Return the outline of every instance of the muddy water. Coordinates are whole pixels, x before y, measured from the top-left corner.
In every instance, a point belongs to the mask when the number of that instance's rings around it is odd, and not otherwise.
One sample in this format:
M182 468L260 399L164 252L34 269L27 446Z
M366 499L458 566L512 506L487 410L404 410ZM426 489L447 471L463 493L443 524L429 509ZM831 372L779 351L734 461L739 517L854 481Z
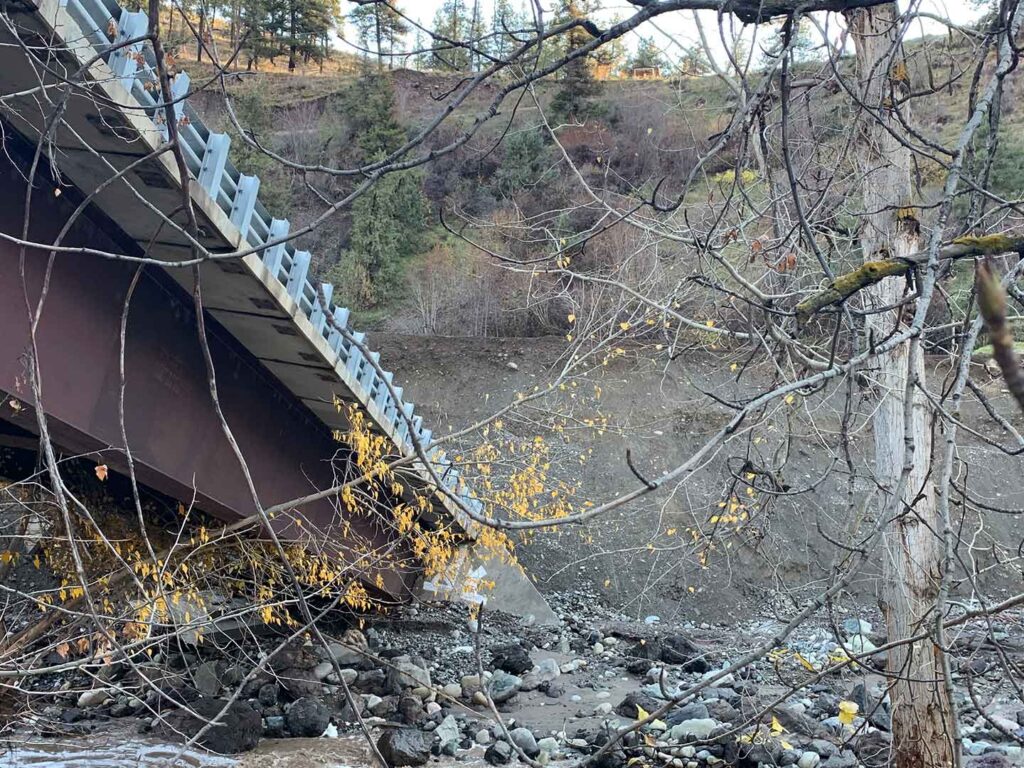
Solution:
M365 745L354 738L262 740L255 751L237 758L219 756L197 750L183 750L180 745L116 733L97 734L66 741L51 739L3 744L4 751L0 756L0 768L371 768Z

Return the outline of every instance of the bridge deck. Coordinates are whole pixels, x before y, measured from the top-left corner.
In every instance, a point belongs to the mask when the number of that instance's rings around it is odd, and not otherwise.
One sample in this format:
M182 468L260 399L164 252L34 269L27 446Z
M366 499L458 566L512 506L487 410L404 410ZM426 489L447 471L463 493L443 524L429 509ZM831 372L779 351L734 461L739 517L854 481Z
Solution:
M253 403L248 419L263 419L281 407L275 396L302 406L275 413L253 444L271 477L282 466L306 484L323 486L330 480L308 469L315 455L328 460L331 450L320 440L332 430L347 430L346 415L335 406L335 398L362 405L375 427L393 443L396 455L412 457L414 433L449 492L435 488L424 466L414 461L412 482L433 492L433 514L454 524L471 541L479 527L448 495L455 495L466 507L480 512L482 505L452 465L392 378L328 323L319 296L326 295L334 324L348 328L349 312L330 301L334 288L309 281L310 255L286 241L290 222L274 217L258 199L259 178L243 174L229 162L229 137L209 130L187 102L191 81L183 71L173 79L175 106L190 178L182 180L169 153L144 160L167 139L151 49L140 44L123 45L146 32L146 15L123 10L114 0L25 0L5 6L15 28L0 25L0 106L8 123L34 145L63 96L65 80L83 73L89 92L73 91L52 141L52 161L61 178L92 197L97 215L106 217L128 251L175 263L190 258L192 250L181 209L182 183L186 183L200 226L199 242L212 253L237 256L204 262L200 268L205 309L230 336L220 351L232 376L246 380L245 369L269 372L260 405L241 393L240 401ZM225 476L206 466L206 476L184 477L197 458L174 460L150 440L152 483L195 488L216 513L244 516L252 510L243 500L215 491ZM488 563L488 579L497 583L490 597L508 609L551 621L554 616L521 569ZM66 419L67 440L120 446L120 440L98 434L96 418L77 425ZM191 294L192 270L166 266L166 275ZM400 567L388 576L389 592L405 590L409 576ZM150 330L139 333L155 349L166 348ZM319 428L301 428L305 412L314 416ZM165 422L180 415L165 407L158 415ZM285 484L261 503L278 501ZM466 570L480 565L470 553L465 560ZM0 386L11 391L16 383L5 379ZM236 413L232 423L245 422L246 414ZM453 584L437 588L458 591Z

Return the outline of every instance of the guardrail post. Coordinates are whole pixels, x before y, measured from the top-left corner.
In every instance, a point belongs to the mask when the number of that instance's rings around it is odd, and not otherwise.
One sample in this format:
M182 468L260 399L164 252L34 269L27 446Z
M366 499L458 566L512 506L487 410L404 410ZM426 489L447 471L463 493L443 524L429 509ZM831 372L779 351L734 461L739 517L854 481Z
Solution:
M127 92L131 95L132 89L132 84L136 76L142 49L142 42L119 48L111 54L108 64L116 77ZM114 42L119 43L145 35L148 29L148 18L146 12L132 12L122 9L118 25L118 31Z
M248 233L260 185L260 180L258 176L241 174L239 179L237 191L232 207L230 219L239 230L244 241Z
M369 362L364 368L360 379L360 383L363 387L366 393L368 400L372 394L373 385L377 376L376 370L371 363L379 363L380 353L371 351L369 355Z
M334 288L332 283L321 283L322 300L319 293L314 299L310 320L317 334L322 337L326 324L326 314L323 308L325 306L330 307Z
M228 153L230 146L230 137L223 133L211 133L207 145L206 151L203 158L198 180L200 185L209 193L213 200L217 200L222 176L228 157Z
M295 251L292 257L292 266L288 276L288 282L286 288L288 293L297 303L301 303L302 296L310 263L311 255L308 251Z
M282 242L264 249L262 259L264 264L271 273L274 279L278 279L283 257L287 243ZM288 236L290 226L288 220L272 219L268 235L268 240L277 240Z
M171 90L172 108L176 126L180 120L184 110L185 98L189 89L190 79L186 72L179 72L171 82ZM162 136L165 141L169 139L169 127L164 120L156 119L157 124ZM163 101L159 100L156 105L156 111L153 118L161 118L165 116L164 111L165 105Z
M334 322L328 337L328 342L332 349L340 356L345 342L345 338L338 328L346 328L349 316L349 309L342 307L335 307L333 317Z

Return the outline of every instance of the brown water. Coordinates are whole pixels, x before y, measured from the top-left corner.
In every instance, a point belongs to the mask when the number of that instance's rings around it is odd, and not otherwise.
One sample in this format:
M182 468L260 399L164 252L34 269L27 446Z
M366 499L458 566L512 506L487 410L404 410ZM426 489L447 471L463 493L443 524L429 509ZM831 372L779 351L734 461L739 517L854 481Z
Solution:
M180 745L133 735L107 733L72 739L45 739L6 743L0 757L0 768L312 768L366 768L370 766L365 743L354 738L265 740L260 742L256 750L236 758L216 755L197 750L183 750Z

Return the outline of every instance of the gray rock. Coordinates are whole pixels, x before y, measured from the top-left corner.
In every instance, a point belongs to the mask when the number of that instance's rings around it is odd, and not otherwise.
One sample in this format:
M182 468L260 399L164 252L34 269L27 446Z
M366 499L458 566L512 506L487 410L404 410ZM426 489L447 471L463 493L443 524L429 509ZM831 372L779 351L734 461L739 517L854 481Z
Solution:
M101 705L113 697L109 689L95 689L83 692L79 697L77 701L77 707L81 709L93 708Z
M521 675L533 668L533 663L526 649L516 642L496 647L491 650L493 667L513 675Z
M513 729L509 732L512 742L522 750L527 756L532 758L537 756L540 751L536 738L530 730L523 727Z
M810 751L805 751L800 756L797 761L798 768L817 768L822 758L816 752Z
M399 768L403 766L417 766L425 764L429 759L433 736L413 728L395 728L385 730L378 741L377 747L381 755L391 768Z
M521 690L526 691L531 691L543 685L552 683L560 677L561 673L558 662L554 659L548 658L542 660L534 669L523 676L522 681Z
M710 716L709 707L704 703L696 701L672 710L663 718L668 725L673 726L689 720L700 719L705 719Z
M285 718L280 715L273 715L265 718L263 722L263 735L268 738L282 738L286 736L286 729Z
M208 728L196 743L208 750L222 754L235 754L255 748L263 731L263 722L260 714L246 702L236 701L229 705L228 700L209 697L201 697L188 705L200 718L183 711L175 711L164 716L164 722L161 727L167 737L177 739L192 738L227 706L227 710L221 717L218 725Z
M842 626L847 635L850 636L859 634L864 635L869 635L872 630L872 626L869 622L856 618L849 618L844 620Z
M475 733L474 740L477 744L486 745L490 743L491 739L491 735L489 730L485 728L482 728Z
M409 656L399 656L392 660L392 667L388 673L388 689L395 693L401 693L404 689L420 687L431 688L431 679L429 671L422 666L413 662Z
M330 677L334 676L334 664L330 661L323 661L316 666L313 671L317 680L321 681L336 682L336 680L329 680Z
M279 697L279 686L275 683L266 683L259 688L257 698L260 704L264 707L270 707L276 705Z
M491 765L503 765L509 763L512 758L514 753L512 748L506 741L497 741L485 750L484 759Z
M551 737L547 737L537 740L537 746L540 751L549 755L556 755L560 750L560 745L558 739Z
M848 750L843 751L830 757L820 764L820 768L856 768L858 764L858 760L854 754Z
M696 719L685 720L671 727L669 734L671 738L676 741L681 741L689 737L700 739L707 739L713 730L719 726L719 722L711 718L694 718Z
M442 691L445 695L451 698L456 699L460 698L463 694L462 687L457 683L450 683L443 686Z
M630 692L615 708L616 713L633 720L638 719L638 714L639 708L643 708L646 712L651 713L660 706L659 702L651 697L639 692ZM705 717L707 712L705 708Z
M221 682L217 670L217 663L214 661L209 661L200 665L196 670L194 676L194 684L196 689L201 695L209 697L215 696L220 692L221 686Z
M889 734L881 731L872 731L859 736L853 744L853 751L865 768L889 768L891 754L891 738Z
M509 700L518 693L521 683L521 679L514 675L509 674L499 670L495 673L487 684L487 691L492 700L497 704L499 704Z
M286 714L286 720L289 731L296 737L314 737L322 735L330 721L330 713L325 705L317 699L309 697L303 697L293 703Z
M434 731L439 753L445 755L454 756L458 748L461 737L459 726L454 716L448 715L441 722Z

